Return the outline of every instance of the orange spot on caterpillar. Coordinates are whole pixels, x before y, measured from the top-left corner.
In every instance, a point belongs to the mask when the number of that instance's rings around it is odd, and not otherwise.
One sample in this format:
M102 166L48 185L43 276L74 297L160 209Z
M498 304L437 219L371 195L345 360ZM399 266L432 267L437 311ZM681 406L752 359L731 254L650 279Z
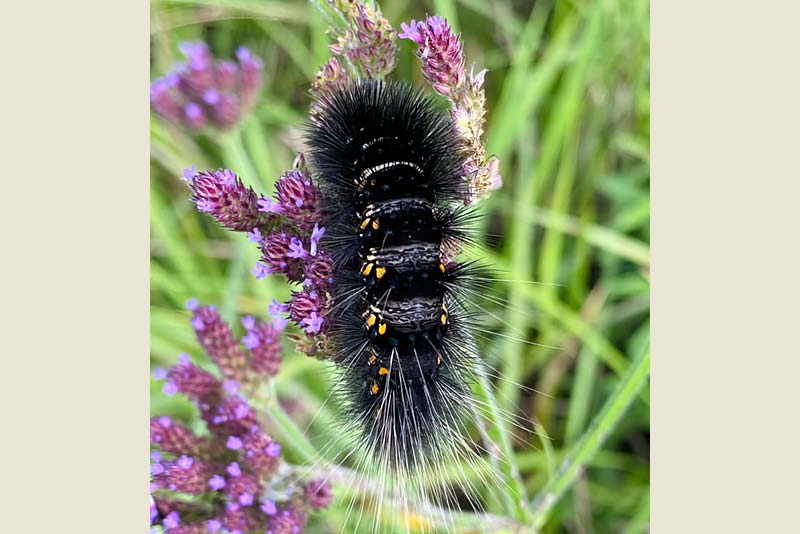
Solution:
M366 229L366 228L370 221L370 218L368 217L360 224L360 227L362 230Z
M373 263L369 263L363 268L362 273L365 276L369 276L373 268L374 264Z
M377 383L373 383L372 387L371 388L371 393L374 395L378 393L380 388L379 387Z
M378 331L380 335L384 335L386 331L387 327L386 323L381 323L378 328Z
M373 230L378 230L379 228L379 223L378 219L376 219L372 222L372 226Z
M377 279L381 279L385 274L387 269L384 267L380 267L376 268L376 277Z
M447 321L447 315L444 313L443 313L440 318L442 326L443 325L445 325Z
M371 355L368 362L370 366L375 364L375 363L377 359L375 355Z
M440 262L439 267L442 273L444 273L446 269L445 270L445 266L442 262L441 264Z
M370 314L367 320L367 324L370 328L371 327L375 324L376 320L376 316L374 314Z
M379 375L385 375L389 372L387 368L383 367L382 366L379 370Z

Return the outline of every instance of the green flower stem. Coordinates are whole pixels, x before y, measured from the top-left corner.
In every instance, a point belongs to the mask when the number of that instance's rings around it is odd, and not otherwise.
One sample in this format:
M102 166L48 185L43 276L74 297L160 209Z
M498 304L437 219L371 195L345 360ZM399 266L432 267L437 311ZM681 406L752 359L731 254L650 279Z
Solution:
M479 372L475 387L476 399L486 407L486 417L491 424L485 429L486 436L491 442L487 445L499 448L502 458L496 460L494 452L488 447L495 464L505 477L507 485L499 485L497 489L501 494L507 513L521 523L526 523L528 518L528 511L524 504L527 499L525 487L516 464L515 454L509 438L510 433L500 415L498 406L492 394L488 380L484 372Z
M531 504L533 515L532 527L539 529L544 525L557 502L572 485L581 471L591 460L619 422L629 406L646 384L649 376L650 354L648 349L642 352L633 362L600 413L595 418L590 426L568 454L556 473L555 477L550 480Z
M304 462L312 464L318 460L319 454L297 426L278 404L276 399L273 397L266 406L266 412L271 416L283 435L285 445L301 457Z

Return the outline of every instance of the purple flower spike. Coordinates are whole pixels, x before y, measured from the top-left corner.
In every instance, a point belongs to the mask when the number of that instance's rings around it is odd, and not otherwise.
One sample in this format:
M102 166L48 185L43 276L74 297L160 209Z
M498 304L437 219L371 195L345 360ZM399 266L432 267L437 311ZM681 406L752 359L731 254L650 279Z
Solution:
M223 130L233 128L258 100L263 77L263 64L260 59L245 49L240 49L238 63L227 60L215 60L207 44L200 42L186 42L179 45L179 50L186 56L186 61L175 65L173 70L151 84L150 98L153 111L170 122L182 125L193 131L199 131L210 125Z
M247 232L267 221L258 209L258 197L252 189L244 186L238 177L231 171L226 169L217 171L205 171L197 174L190 184L192 191L192 200L197 204L198 210L208 213L216 219L218 223L228 229Z
M398 37L412 40L420 47L416 54L423 63L423 73L426 78L433 86L436 91L445 96L451 96L459 91L466 77L464 56L461 43L458 36L454 34L445 20L437 16L433 16L424 21L411 21L410 25L401 23L402 32Z
M225 481L223 477L219 475L213 475L209 480L209 486L212 490L217 491L225 487L226 485Z

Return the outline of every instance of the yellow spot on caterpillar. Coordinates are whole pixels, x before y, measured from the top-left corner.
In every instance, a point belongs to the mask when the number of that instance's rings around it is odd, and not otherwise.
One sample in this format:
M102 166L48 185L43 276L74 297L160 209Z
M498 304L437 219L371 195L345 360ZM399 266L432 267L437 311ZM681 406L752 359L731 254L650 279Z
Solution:
M442 325L445 325L447 320L447 315L444 313L443 313L440 318Z
M389 373L388 369L384 367L381 367L379 370L379 375L385 375Z
M375 324L376 320L376 316L374 314L370 314L367 320L367 324L370 328L371 327Z
M379 221L380 220L376 219L372 221L372 226L373 230L378 230L379 228Z
M369 276L373 268L374 264L373 263L369 263L363 268L362 273L365 276Z
M445 271L445 266L442 262L441 264L440 262L439 267L442 273L446 272Z
M385 274L386 272L386 268L384 267L379 267L377 268L376 269L376 277L377 279L381 279Z
M363 230L366 229L366 228L370 221L370 218L368 217L360 224L360 228Z
M369 359L369 365L374 365L377 359L375 355L373 353Z
M372 387L371 388L371 393L374 395L378 393L380 388L379 387L377 383L373 383Z
M386 331L387 327L386 323L381 323L378 328L378 331L380 335L384 335Z

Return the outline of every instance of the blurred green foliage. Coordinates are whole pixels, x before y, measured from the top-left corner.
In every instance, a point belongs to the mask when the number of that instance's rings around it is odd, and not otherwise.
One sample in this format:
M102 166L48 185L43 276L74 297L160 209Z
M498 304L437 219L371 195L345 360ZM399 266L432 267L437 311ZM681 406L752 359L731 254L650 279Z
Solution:
M647 0L551 1L432 0L383 2L383 13L397 29L401 22L431 14L445 15L464 40L467 61L489 69L486 84L488 119L486 138L489 152L499 155L505 186L484 202L484 244L476 253L499 272L493 291L478 302L487 312L485 348L487 361L505 378L496 383L498 404L523 418L538 421L537 433L507 428L522 483L532 497L557 476L556 466L573 450L601 410L620 389L620 375L649 352L649 8ZM151 126L151 365L170 365L181 351L201 357L183 305L192 296L217 305L228 320L245 313L263 315L271 298L288 299L289 288L279 279L256 281L249 272L258 256L244 235L227 232L193 209L185 184L178 179L184 167L231 167L260 192L271 192L274 180L293 164L299 131L309 103L308 87L317 70L329 57L324 21L311 5L299 0L153 0L151 28L152 78L165 74L178 57L177 42L205 39L218 57L232 57L237 46L245 45L265 60L266 76L261 102L239 130L228 134L192 136L153 117ZM606 443L577 470L577 476L548 513L542 532L645 533L649 523L649 395L645 386L611 432L602 431ZM302 428L327 398L326 365L287 348L284 366L275 387ZM193 421L195 416L189 403L162 395L156 383L151 390L151 411ZM411 42L401 41L395 77L424 84ZM347 502L336 504L309 527L309 532L338 532ZM328 422L323 415L308 431L312 444Z

